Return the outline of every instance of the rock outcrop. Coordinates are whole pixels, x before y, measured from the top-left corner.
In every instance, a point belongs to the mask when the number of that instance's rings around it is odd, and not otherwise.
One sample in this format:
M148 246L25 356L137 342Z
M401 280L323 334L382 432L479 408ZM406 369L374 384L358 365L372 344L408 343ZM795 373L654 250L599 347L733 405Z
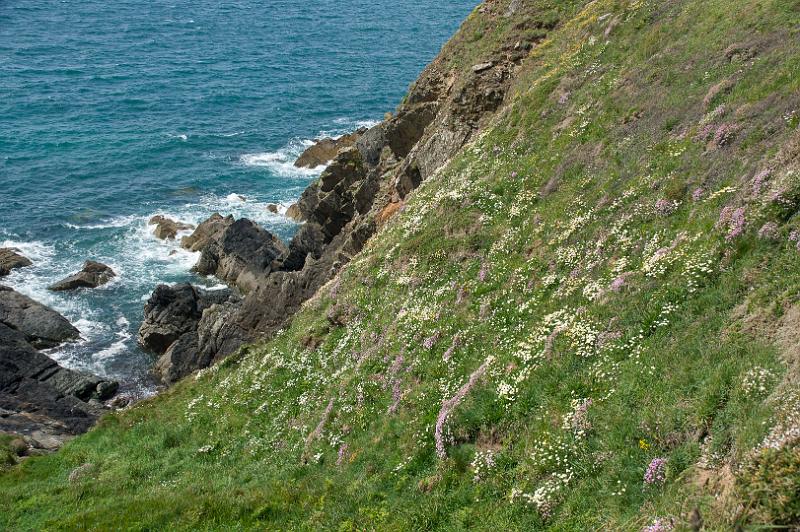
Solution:
M82 270L48 287L52 291L64 291L73 290L81 288L96 288L105 284L112 280L116 275L114 271L108 266L102 263L91 261L86 261L83 266Z
M65 318L55 311L8 287L0 285L0 323L24 335L25 341L29 343L34 347L40 349L52 348L65 342L77 339L80 335L79 331Z
M0 277L8 275L12 270L25 267L31 266L32 262L27 258L20 254L19 250L12 248L0 248Z
M155 226L153 234L158 238L164 240L174 240L177 236L178 232L186 230L194 229L193 225L180 222L171 219L160 215L152 217L147 224Z
M0 286L0 431L27 435L47 449L57 448L66 440L89 429L106 408L99 402L114 396L118 386L115 382L62 367L36 348L54 347L64 341L78 338L78 332L67 320L55 312L6 287Z
M223 231L234 222L233 216L222 217L220 214L216 213L198 226L191 235L183 237L180 244L184 248L194 252L202 250L213 239L218 239Z
M352 133L347 134L335 139L326 137L317 141L303 152L293 165L299 168L315 168L327 164L335 158L339 151L345 148L353 146L368 129L362 128Z
M187 284L180 284L172 287L164 285L158 286L145 306L145 319L139 331L138 341L142 346L160 356L155 367L156 374L162 382L172 383L196 370L210 365L216 358L228 355L240 347L250 337L243 333L239 334L233 329L228 328L227 312L238 304L238 298L229 290L206 291ZM224 329L226 333L220 337L219 332Z
M197 273L204 275L214 275L221 280L246 292L252 291L265 276L275 269L276 261L286 253L286 247L279 239L250 220L240 219L225 227L210 237L202 249L200 258L194 268Z

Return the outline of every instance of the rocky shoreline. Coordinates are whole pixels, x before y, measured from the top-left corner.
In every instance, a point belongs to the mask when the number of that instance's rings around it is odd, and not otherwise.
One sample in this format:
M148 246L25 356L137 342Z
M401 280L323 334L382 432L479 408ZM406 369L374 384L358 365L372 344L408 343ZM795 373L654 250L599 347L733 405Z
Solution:
M229 286L223 290L206 290L187 284L157 286L146 304L137 341L158 357L152 370L160 382L167 386L236 352L242 346L268 337L286 324L305 302L334 277L393 215L403 209L405 197L431 176L480 131L502 104L517 67L535 43L509 44L458 76L438 59L426 68L394 115L373 127L334 139L321 139L297 159L297 167L327 167L284 214L302 224L288 244L250 220L217 214L195 227L159 215L150 220L157 238L174 240L181 231L194 230L180 241L183 248L201 254L193 270L200 275L214 276ZM35 447L54 448L71 436L88 430L107 408L102 402L114 396L117 384L61 367L39 350L77 339L79 333L63 317L6 287L0 287L0 431L26 435ZM116 275L106 266L88 261L82 270L50 288L54 290L97 287ZM32 323L3 310L24 307L33 319L62 333L53 337L33 334L24 328ZM17 250L0 250L0 277L13 269L31 265Z

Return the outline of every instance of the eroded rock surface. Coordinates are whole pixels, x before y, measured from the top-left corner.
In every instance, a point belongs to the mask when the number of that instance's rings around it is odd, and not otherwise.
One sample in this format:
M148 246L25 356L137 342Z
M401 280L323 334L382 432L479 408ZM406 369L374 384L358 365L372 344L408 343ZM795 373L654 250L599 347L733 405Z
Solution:
M250 220L240 219L219 231L202 247L201 256L194 268L195 272L205 275L214 275L221 280L246 292L251 291L256 288L260 280L275 269L276 261L286 253L286 245L276 237Z
M235 334L234 329L228 329L227 312L237 306L238 298L229 290L203 290L187 283L173 286L161 285L157 287L145 306L145 319L139 331L138 341L142 346L160 356L155 367L156 376L163 382L172 383L194 371L208 366L218 357L228 355L240 347L250 337ZM220 330L227 331L220 339Z

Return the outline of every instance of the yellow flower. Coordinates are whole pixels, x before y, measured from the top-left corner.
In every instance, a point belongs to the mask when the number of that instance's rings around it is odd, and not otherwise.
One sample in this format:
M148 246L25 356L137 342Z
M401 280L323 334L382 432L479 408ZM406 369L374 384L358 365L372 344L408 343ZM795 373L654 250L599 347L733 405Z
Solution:
M645 441L647 440L641 439L639 441L639 446L641 450L647 451L651 448L650 444Z

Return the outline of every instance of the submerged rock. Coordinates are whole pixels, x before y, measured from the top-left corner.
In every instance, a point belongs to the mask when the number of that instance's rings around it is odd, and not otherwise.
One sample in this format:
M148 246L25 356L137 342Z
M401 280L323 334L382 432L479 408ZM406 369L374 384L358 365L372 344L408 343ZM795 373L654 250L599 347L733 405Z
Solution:
M36 348L51 348L65 342L79 338L80 333L68 320L55 311L8 287L0 285L0 323L24 335L26 341Z
M86 261L81 271L66 278L47 288L52 291L64 291L82 288L96 288L107 283L116 276L115 272L107 265L93 261Z
M12 270L25 267L31 266L32 262L27 258L20 254L18 249L11 248L0 248L0 277L8 275Z
M179 231L194 229L193 225L175 221L169 218L159 215L151 217L148 223L150 225L155 225L154 234L157 238L164 240L174 240L176 237Z
M334 159L341 150L355 145L360 138L368 129L362 128L354 132L340 137L336 139L330 138L324 138L319 140L301 154L294 164L299 168L315 168L327 164Z

